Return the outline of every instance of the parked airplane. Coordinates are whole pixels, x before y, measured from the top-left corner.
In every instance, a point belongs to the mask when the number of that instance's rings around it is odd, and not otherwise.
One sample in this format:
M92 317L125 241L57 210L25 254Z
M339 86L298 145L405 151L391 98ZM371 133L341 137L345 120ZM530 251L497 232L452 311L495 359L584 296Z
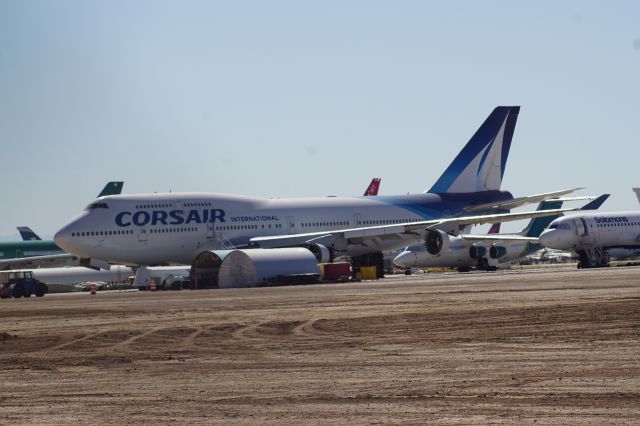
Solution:
M537 251L542 248L537 239L542 232L558 215L532 218L526 228L516 234L500 234L496 233L482 234L461 234L457 236L449 236L440 243L438 238L430 238L427 233L426 243L409 247L394 259L394 264L400 267L441 267L456 268L462 272L469 271L473 266L480 270L494 270L501 264L507 265L514 261ZM537 211L559 209L565 199L541 201ZM604 194L583 207L582 210L594 210L599 208L610 195Z
M379 178L373 178L367 189L365 191L363 195L364 196L377 196L378 194L381 179Z
M55 266L76 265L81 264L80 257L66 253L51 240L43 240L27 226L17 228L22 237L23 241L5 242L0 242L0 270L30 268L36 268L44 266ZM98 195L98 197L110 195L119 195L123 186L123 181L112 181L107 183ZM99 265L103 266L108 264L85 260L83 264L95 267Z
M579 257L578 268L601 267L609 265L609 251L616 249L636 250L640 248L640 212L636 211L627 212L591 213L574 214L554 220L546 231L541 234L539 240L546 247L575 252Z
M546 248L542 248L536 252L531 254L526 257L535 262L551 262L556 263L567 262L573 260L573 256L572 253L565 251Z
M436 267L456 268L461 272L466 272L474 268L481 270L495 270L498 264L510 262L522 256L540 249L537 244L533 244L528 240L509 241L504 239L512 236L531 237L538 237L542 231L558 215L533 218L524 230L517 234L500 234L496 233L480 234L461 234L457 236L449 236L439 246L436 239L427 238L426 244L419 244L408 247L392 260L396 266L404 268L417 267L417 268ZM549 200L541 202L537 210L559 209L562 205L562 201ZM497 241L491 238L503 238Z
M621 260L626 259L630 257L640 257L640 248L628 249L614 248L606 250L610 258ZM632 188L635 193L640 203L640 188Z
M303 246L313 251L321 262L328 262L339 256L349 256L356 270L360 265L376 265L382 277L382 252L399 248L424 240L426 231L435 228L453 233L470 224L499 222L555 214L559 211L495 214L504 210L502 202L514 207L563 195L574 190L567 190L516 199L508 192L499 190L518 114L520 107L496 107L428 193L408 195L367 197L337 197L290 199L270 199L213 193L183 193L127 195L103 197L90 204L81 214L59 230L54 240L66 250L86 258L95 258L132 265L190 264L202 251L238 247L259 247L263 248ZM466 216L465 208L475 205L489 205L484 215Z

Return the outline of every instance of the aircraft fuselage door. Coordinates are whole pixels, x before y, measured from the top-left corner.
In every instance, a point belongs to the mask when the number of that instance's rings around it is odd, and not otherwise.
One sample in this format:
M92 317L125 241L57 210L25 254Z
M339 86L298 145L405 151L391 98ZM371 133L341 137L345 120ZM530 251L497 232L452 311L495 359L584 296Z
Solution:
M138 228L138 241L142 243L146 243L148 238L147 235L147 229L143 226L139 227Z
M286 216L287 229L287 233L289 234L293 234L296 232L295 229L295 220L293 216Z
M205 224L206 228L206 236L207 240L213 240L214 236L214 224L210 222Z
M360 213L356 213L355 215L354 213L354 222L353 227L359 227L363 226L362 221L362 216Z
M210 241L214 240L215 236L215 225L216 225L214 217L209 217L203 224L205 228L205 232L206 240ZM215 210L211 209L211 213Z
M586 235L587 231L586 226L583 220L584 219L579 218L574 220L576 227L577 234L578 236L582 236Z

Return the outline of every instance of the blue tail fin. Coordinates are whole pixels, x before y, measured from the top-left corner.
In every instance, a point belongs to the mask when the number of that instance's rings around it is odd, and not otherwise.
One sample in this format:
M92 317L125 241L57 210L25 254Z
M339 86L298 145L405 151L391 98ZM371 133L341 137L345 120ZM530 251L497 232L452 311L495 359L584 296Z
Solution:
M495 108L458 155L428 192L435 193L458 193L494 190L499 190L504 172L509 151L520 107L516 106L500 106Z
M582 207L581 206L580 210L596 210L609 198L610 194L603 194Z
M28 227L21 227L23 226L17 228L21 236L24 241L37 240L41 240L41 238L33 231Z

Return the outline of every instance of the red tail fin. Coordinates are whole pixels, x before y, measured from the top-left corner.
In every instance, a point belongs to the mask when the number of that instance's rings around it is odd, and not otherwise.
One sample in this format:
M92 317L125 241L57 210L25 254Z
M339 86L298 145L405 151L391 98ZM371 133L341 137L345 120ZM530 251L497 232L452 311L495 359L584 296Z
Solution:
M366 190L363 195L366 196L376 196L378 193L379 188L381 179L379 178L373 178L371 182Z
M498 234L500 231L500 227L501 223L494 223L488 232L488 234Z

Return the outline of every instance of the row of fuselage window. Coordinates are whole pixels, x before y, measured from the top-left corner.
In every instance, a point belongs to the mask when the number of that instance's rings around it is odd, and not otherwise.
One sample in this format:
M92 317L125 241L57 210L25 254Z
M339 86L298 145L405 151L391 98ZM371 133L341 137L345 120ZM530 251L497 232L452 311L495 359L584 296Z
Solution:
M144 204L135 206L138 210L142 209L165 208L173 208L173 205L164 203L158 204ZM190 202L182 204L185 207L211 207L213 203L209 202Z
M613 222L609 223L603 223L597 224L597 227L610 227L629 226L639 226L640 222Z
M419 218L414 218L412 219L391 219L369 220L362 220L358 222L358 225L381 225L398 224L416 222L424 220Z
M94 231L78 232L72 233L72 237L97 236L127 235L134 234L134 230L116 230L114 231ZM405 223L418 221L418 219L385 219L381 220L363 220L358 222L358 224L365 225L382 225L396 223ZM199 229L195 227L180 227L178 228L166 228L150 229L148 233L167 233L190 232L195 232ZM301 227L305 228L310 227L345 226L349 226L351 222L345 221L339 221L335 222L321 222L301 223ZM245 225L226 225L216 226L215 230L220 231L235 230L258 229L258 225L249 224ZM273 228L278 229L282 228L282 224L273 224ZM260 228L265 229L265 225L263 223ZM272 229L272 225L268 224L268 229ZM146 229L142 229L142 233L146 233Z
M117 230L113 231L94 231L78 232L72 233L72 237L97 236L129 235L134 234L134 230ZM198 229L195 227L181 227L179 228L169 228L151 229L148 233L166 233L189 232L196 232ZM142 233L146 233L146 230L142 229Z

